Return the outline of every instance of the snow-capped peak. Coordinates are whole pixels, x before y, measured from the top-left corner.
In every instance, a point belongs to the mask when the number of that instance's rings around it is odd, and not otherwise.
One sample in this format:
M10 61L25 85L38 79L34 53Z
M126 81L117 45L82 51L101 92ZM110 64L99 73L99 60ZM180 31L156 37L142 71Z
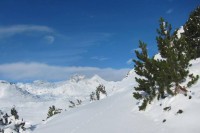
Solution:
M37 80L33 81L33 84L37 84L38 85L48 83L47 81L40 80Z
M94 75L90 80L95 82L99 82L100 83L105 82L104 78L103 80L99 75Z
M74 74L74 75L70 77L70 81L73 82L77 83L82 80L85 79L85 75Z

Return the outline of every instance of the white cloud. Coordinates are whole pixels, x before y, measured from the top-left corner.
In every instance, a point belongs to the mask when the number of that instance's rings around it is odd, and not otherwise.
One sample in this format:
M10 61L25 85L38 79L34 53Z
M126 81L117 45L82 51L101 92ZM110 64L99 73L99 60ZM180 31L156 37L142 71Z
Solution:
M87 67L71 67L53 66L41 63L28 63L18 62L20 63L2 64L0 66L0 77L2 80L21 81L40 80L46 80L53 81L64 80L68 79L71 75L76 74L82 74L88 76L86 77L90 77L96 74L107 80L112 80L116 81L117 80L121 80L127 73L130 69L126 68L120 69L107 68Z
M0 36L1 38L5 37L9 37L17 34L28 32L53 32L53 29L50 28L46 26L34 25L11 25L13 26L1 27L0 28Z
M45 36L44 38L47 42L47 43L51 44L55 41L55 37L50 35Z
M133 63L133 59L131 59L133 58L129 59L126 63L129 65Z
M173 11L173 9L168 9L166 12L166 14L171 14Z

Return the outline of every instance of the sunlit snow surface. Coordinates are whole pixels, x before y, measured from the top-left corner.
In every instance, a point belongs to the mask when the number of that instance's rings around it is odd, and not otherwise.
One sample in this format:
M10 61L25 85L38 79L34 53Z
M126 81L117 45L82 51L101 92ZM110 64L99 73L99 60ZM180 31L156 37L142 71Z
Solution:
M74 77L68 81L52 83L41 81L36 81L32 83L23 84L21 83L14 84L4 81L0 81L0 109L9 112L11 107L15 105L20 117L29 122L34 126L32 132L39 133L170 133L175 133L179 132L184 133L200 133L200 114L199 116L200 108L200 81L192 87L187 89L190 91L187 96L180 94L171 98L169 97L161 101L155 101L147 107L146 111L138 111L138 101L133 98L132 94L137 83L135 81L135 75L134 71L130 71L126 78L118 82L109 82L104 80L97 75L90 79L85 78L82 76L78 77ZM108 96L102 100L90 102L90 98L89 96L96 88L100 84L104 84L107 92ZM48 108L52 105L54 105L59 108L63 109L62 113L54 116L46 120ZM200 59L198 59L190 62L194 65L189 70L195 74L200 74ZM83 101L82 105L78 106L75 108L69 108L69 100L76 101L77 98ZM167 107L171 106L171 111L163 111L163 108ZM183 114L176 114L179 109L183 110ZM188 96L192 96L191 100ZM166 120L164 124L162 120Z

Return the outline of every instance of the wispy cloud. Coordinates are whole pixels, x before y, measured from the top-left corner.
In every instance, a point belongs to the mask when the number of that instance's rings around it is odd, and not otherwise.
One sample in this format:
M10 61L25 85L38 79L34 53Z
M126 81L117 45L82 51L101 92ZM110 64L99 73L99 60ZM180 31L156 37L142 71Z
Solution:
M79 60L83 60L83 53L86 53L90 47L106 44L110 41L110 39L113 35L112 33L98 32L81 32L76 33L76 32L71 33L67 32L66 33L62 33L52 28L47 26L37 25L13 25L11 26L0 26L0 42L2 47L3 45L5 53L10 55L8 56L0 56L1 62L5 62L4 61L8 62L29 61L44 62L50 64L62 64L71 65ZM94 60L102 61L109 60L105 57L93 57ZM45 45L47 44L56 44L54 45ZM12 56L9 53L12 51ZM91 55L87 54L91 57Z
M0 38L13 36L14 35L23 33L28 32L53 32L53 29L46 26L34 25L14 25L10 26L6 26L0 27Z
M18 63L4 64L0 65L0 73L1 77L0 78L13 81L22 81L41 80L48 80L53 81L64 80L68 79L71 75L76 74L82 74L88 76L86 77L90 77L96 74L102 77L107 80L115 80L113 81L121 80L127 73L130 69L126 68L120 69L107 68L87 67L69 67L53 66L41 63L26 63L20 62L22 63Z
M110 58L102 57L95 56L91 57L91 59L100 61L104 61L109 59Z
M171 8L167 10L166 13L167 14L171 14L173 11L173 9Z
M31 33L39 32L41 34L35 34L38 35L43 35L44 39L49 43L51 44L52 43L56 40L54 39L57 38L61 41L60 42L62 41L72 46L78 46L85 47L93 45L98 45L103 42L108 41L113 35L112 33L98 32L89 32L71 34L73 33L60 34L59 32L57 32L52 28L47 26L41 25L24 25L20 24L22 25L1 26L0 27L0 39L11 37L15 35L26 33L28 32Z
M70 44L74 46L78 46L85 47L97 45L106 44L104 43L109 41L109 40L113 35L112 33L108 33L96 32L84 32L86 33L71 34L70 32L70 35L66 35L62 37L66 38L66 36L67 36L66 43Z
M55 37L51 35L48 35L43 38L47 41L47 43L51 44L55 41Z

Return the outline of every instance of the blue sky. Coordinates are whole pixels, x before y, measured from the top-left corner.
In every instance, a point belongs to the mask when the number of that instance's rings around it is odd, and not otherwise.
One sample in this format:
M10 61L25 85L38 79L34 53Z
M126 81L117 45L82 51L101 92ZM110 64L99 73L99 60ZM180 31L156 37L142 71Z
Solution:
M120 80L127 71L133 67L129 60L135 58L134 49L137 49L139 40L145 41L148 45L148 49L151 55L157 53L156 43L155 39L156 35L156 28L158 28L158 21L161 16L171 23L174 28L178 28L185 23L190 12L200 4L200 0L17 0L0 0L0 79L15 81L30 81L38 79L55 81L67 79L72 74L79 73L91 76L96 73L105 78L111 80ZM61 73L54 73L50 75L40 67L53 71L49 68L53 67ZM72 67L77 69L68 72L63 71ZM112 70L112 74L106 74L108 69ZM116 73L120 73L114 77L110 75ZM93 71L90 69L98 69L99 71ZM80 67L85 70L79 71ZM57 78L52 78L55 74Z

